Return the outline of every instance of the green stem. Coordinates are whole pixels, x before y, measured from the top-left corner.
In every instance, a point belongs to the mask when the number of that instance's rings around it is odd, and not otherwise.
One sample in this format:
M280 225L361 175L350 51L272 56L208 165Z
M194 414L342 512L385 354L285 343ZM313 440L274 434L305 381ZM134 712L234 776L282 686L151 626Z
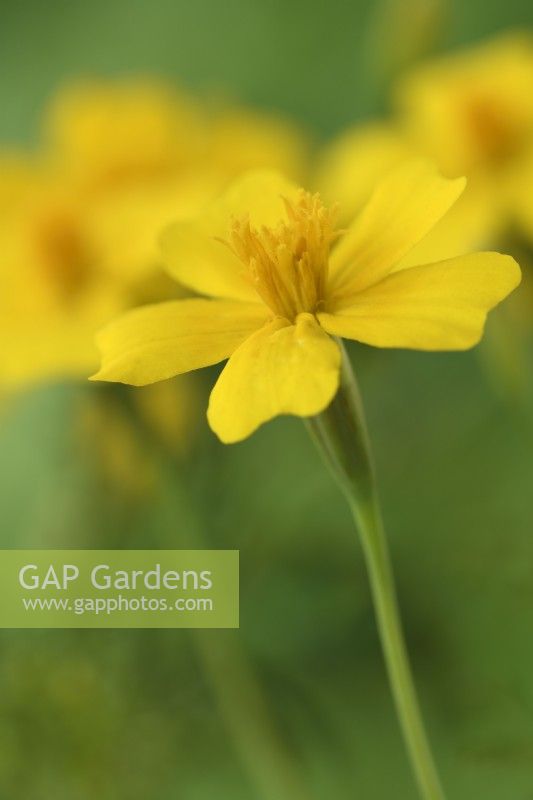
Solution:
M234 632L196 629L191 630L204 671L216 699L223 722L255 789L255 796L264 800L311 800L311 796L300 772L300 767L282 738L252 668L241 645L239 637Z
M329 407L319 415L308 420L308 428L347 499L360 535L368 571L380 636L395 705L412 766L422 798L426 800L445 800L436 769L425 730L412 676L400 618L392 568L382 522L369 441L358 387L347 355L342 348L343 357L340 390Z

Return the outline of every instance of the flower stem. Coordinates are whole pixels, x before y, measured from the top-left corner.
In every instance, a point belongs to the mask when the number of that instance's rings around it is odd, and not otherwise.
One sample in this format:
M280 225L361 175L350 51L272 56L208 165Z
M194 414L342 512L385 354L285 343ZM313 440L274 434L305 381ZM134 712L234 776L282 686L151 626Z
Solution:
M368 571L380 636L391 687L400 724L421 797L425 800L445 800L426 735L412 676L400 618L392 568L380 512L370 445L358 388L350 362L341 343L342 353L341 384L337 395L329 407L319 415L307 420L308 428L347 499L360 535Z
M254 796L263 800L312 800L297 761L286 745L269 708L253 669L247 658L237 632L195 629L191 631L203 669L217 702L221 718L255 790Z

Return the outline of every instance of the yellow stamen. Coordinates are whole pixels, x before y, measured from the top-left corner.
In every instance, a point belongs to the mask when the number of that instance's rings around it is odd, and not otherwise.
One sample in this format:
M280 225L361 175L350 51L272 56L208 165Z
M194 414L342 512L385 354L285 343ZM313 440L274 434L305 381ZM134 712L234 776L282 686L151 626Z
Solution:
M291 321L301 312L316 313L324 298L327 275L330 245L339 232L334 231L334 220L337 208L329 209L323 206L319 196L300 190L294 202L283 197L287 219L281 222L274 228L263 226L258 229L253 228L248 217L233 220L230 228L228 245L246 267L259 295L274 313Z

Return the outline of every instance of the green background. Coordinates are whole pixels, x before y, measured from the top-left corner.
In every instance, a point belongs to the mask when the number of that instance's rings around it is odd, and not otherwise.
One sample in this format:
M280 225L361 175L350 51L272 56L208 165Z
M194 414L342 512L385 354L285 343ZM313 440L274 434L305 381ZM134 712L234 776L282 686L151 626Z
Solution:
M364 568L347 510L298 420L277 420L240 446L224 447L201 425L188 468L144 432L138 432L137 450L152 461L157 480L149 491L133 494L121 490L102 472L97 444L82 435L78 421L87 403L128 405L130 392L86 385L47 385L16 398L4 412L0 432L1 547L132 548L206 546L241 550L241 630L195 634L185 631L4 631L0 638L0 796L16 800L147 800L317 800L349 798L411 800L415 794L386 683ZM520 383L519 392L500 391L488 366L489 345L471 353L445 356L351 348L369 418L409 645L427 719L449 797L455 800L527 800L533 796L533 614L532 416L530 391ZM386 80L375 67L378 3L360 2L127 0L26 2L0 4L0 136L5 143L32 142L44 103L59 82L71 76L164 73L201 92L223 91L257 106L285 111L310 127L317 140L386 107ZM437 51L533 21L529 0L447 2ZM272 775L289 772L296 788L283 794ZM206 393L214 375L204 374L202 389Z

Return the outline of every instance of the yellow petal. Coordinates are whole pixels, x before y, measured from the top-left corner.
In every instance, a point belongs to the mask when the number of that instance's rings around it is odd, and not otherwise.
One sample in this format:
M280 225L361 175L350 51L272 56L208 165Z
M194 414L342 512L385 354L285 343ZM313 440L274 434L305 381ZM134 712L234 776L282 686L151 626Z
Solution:
M249 215L252 225L256 227L264 226L275 226L281 218L285 218L285 206L283 202L283 197L291 197L297 193L298 187L276 170L251 170L232 183L226 193L211 207L210 219L214 235L226 236L228 223L235 217Z
M209 425L223 442L230 443L244 439L266 421L280 414L292 414L305 417L319 413L331 402L338 388L340 361L340 352L337 344L324 333L311 315L302 313L294 326L278 318L247 340L230 358L211 394L208 412Z
M175 223L166 229L161 238L161 247L164 262L171 275L181 283L198 292L209 296L253 302L259 299L242 263L220 239L228 240L231 218L249 215L253 225L257 227L263 225L272 226L285 216L283 197L292 196L297 188L275 171L254 171L248 173L232 185L225 195L212 205L206 213L193 221Z
M319 321L326 331L332 334L380 347L409 348L424 350L462 350L473 346L480 340L488 311L513 290L520 282L520 269L511 257L495 253L479 253L432 264L406 269L392 274L376 285L361 292L354 304L335 314L319 314Z
M379 123L368 123L354 126L343 133L326 147L320 156L315 182L322 197L327 204L339 203L339 222L341 227L350 224L370 197L377 183L390 173L397 165L413 157L416 152L402 136L391 126Z
M103 329L97 337L97 342L102 354L102 365L100 371L91 379L127 383L134 385L145 385L196 369L214 364L226 358L247 338L265 323L269 313L260 306L233 302L188 299L146 306L130 311Z
M0 295L0 385L15 388L45 380L83 379L98 367L98 354L94 341L95 332L124 309L124 298L115 285L105 280L95 279L84 287L83 294L62 295L53 289L31 262L8 259L0 268L5 267L5 275L1 275L7 292ZM0 252L5 255L3 247L7 243L0 233Z
M500 204L500 199L492 182L478 175L473 179L469 179L466 189L446 215L435 226L396 266L393 271L423 264L435 262L457 257L461 255L486 249L490 249L499 238L505 222L503 210Z
M353 293L376 283L388 274L401 259L423 238L446 212L464 190L465 178L449 180L442 177L431 163L424 161L409 161L399 166L379 183L369 201L332 253L329 292L331 296Z
M189 178L168 178L119 187L105 193L92 207L86 215L88 234L99 257L100 268L130 285L161 273L160 255L157 241L162 228L172 220L188 218L199 211L215 194L215 180L208 175L196 175Z
M18 315L0 314L0 334L2 341L2 358L0 364L0 385L5 389L19 389L44 381L57 380L82 379L98 365L98 355L93 341L95 328L88 319L73 314L27 315Z
M197 220L189 222L177 222L166 228L160 240L162 258L169 274L180 283L196 292L209 296L247 302L257 302L259 299L252 284L246 276L244 266L227 246L218 240L210 232L209 225Z

